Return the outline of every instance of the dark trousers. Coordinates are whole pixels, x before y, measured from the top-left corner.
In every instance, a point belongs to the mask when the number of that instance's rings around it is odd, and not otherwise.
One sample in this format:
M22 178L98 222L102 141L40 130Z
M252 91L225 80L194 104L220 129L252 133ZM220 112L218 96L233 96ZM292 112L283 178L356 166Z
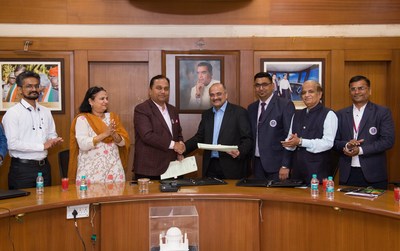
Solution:
M354 186L357 187L372 187L378 189L384 189L386 190L388 185L388 181L387 180L378 182L368 182L365 178L361 168L357 167L351 167L351 170L349 178L346 182L340 182L340 185Z
M262 160L258 157L255 157L253 166L254 168L254 175L256 179L260 179L275 180L279 180L279 171L277 172L266 172L263 167L261 161Z
M210 161L207 171L206 176L207 177L222 179L225 179L225 175L223 173L222 168L220 164L219 158L211 158Z
M9 189L33 188L36 187L36 179L38 175L38 172L42 172L42 175L44 179L44 186L51 186L51 168L47 158L41 161L27 160L21 160L17 158L11 158L11 163L9 172L8 177L8 185Z

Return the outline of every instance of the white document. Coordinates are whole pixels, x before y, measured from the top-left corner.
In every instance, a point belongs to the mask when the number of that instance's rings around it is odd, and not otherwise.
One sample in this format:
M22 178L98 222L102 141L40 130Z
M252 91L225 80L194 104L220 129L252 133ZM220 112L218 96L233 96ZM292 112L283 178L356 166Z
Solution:
M198 170L196 160L194 156L190 156L192 157L185 158L181 161L171 161L168 168L165 173L162 174L161 177L162 180L165 179L177 177L185 174L193 172Z
M238 146L234 146L222 145L219 144L219 145L208 144L198 143L198 148L201 149L215 151L229 152L230 151L237 150L238 148Z

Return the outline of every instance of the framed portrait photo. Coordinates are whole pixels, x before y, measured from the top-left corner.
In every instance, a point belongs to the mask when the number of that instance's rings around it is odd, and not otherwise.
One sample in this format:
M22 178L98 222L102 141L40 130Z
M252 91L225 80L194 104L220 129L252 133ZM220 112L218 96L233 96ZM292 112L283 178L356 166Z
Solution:
M224 83L224 58L216 56L175 56L176 64L176 107L183 113L199 113L204 110L209 109L211 106L209 94L209 88L215 83Z
M47 107L52 111L62 113L64 104L63 99L63 92L64 88L63 77L63 59L20 59L16 60L9 59L5 60L1 60L0 64L1 86L2 84L1 95L0 112L5 112L8 108L21 101L21 94L17 86L16 79L21 72L28 71L32 71L39 74L40 78L40 85L38 90L39 94L38 102L42 105Z
M286 98L292 100L295 105L296 109L303 109L305 106L301 98L301 94L303 83L308 80L314 80L321 84L324 88L324 59L314 59L310 60L304 59L275 59L271 60L265 59L261 59L261 70L270 73L272 76L273 82L275 86L275 93L282 98Z

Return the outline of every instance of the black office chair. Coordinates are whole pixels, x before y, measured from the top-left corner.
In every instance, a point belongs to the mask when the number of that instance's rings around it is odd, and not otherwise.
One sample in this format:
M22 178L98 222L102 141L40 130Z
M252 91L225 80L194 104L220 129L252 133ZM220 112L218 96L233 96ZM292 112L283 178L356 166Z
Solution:
M68 177L68 173L69 155L69 149L68 149L61 151L58 153L59 167L60 174L61 178Z

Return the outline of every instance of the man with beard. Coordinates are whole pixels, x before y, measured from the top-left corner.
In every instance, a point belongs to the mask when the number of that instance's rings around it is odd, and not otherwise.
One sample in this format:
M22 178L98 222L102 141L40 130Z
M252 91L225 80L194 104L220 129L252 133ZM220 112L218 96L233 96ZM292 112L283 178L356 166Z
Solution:
M51 186L51 168L47 159L48 149L64 141L63 139L57 136L54 120L49 109L38 104L36 100L40 96L38 91L40 80L40 76L36 73L30 71L26 71L18 75L16 80L18 91L21 94L22 100L6 111L2 121L9 146L9 153L11 157L11 163L8 176L8 185L9 189L15 189L35 187L36 177L40 171L44 178L44 186Z
M198 148L198 143L203 143L217 145L231 145L238 146L238 149L227 152L213 151L205 150L203 154L203 162L202 177L211 177L221 179L240 179L246 177L247 173L247 163L249 155L251 151L253 142L251 129L248 117L247 111L243 108L237 105L232 104L227 101L228 95L224 83L215 83L209 89L210 100L213 107L203 112L201 120L196 134L192 138L185 142L186 149L186 153L190 153Z

